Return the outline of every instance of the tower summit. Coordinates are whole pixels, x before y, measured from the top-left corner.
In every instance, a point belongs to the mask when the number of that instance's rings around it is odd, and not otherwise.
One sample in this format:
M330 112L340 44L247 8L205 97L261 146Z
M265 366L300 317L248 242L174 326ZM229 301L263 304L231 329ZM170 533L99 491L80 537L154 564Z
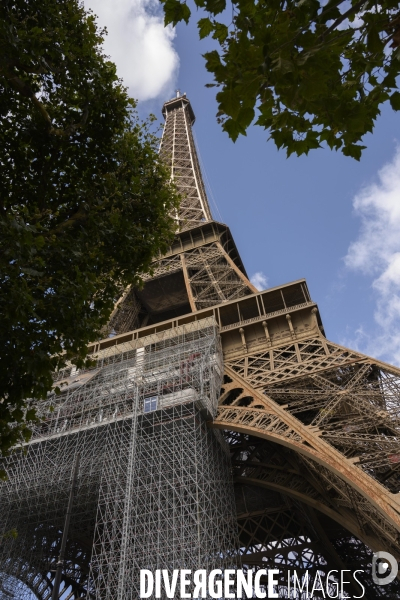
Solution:
M205 190L193 137L192 128L195 121L195 116L190 102L184 94L165 103L161 112L165 119L165 123L160 150L160 155L171 170L171 176L182 196L182 200L177 218L179 222L179 230L183 231L200 225L206 221L211 221L212 217Z

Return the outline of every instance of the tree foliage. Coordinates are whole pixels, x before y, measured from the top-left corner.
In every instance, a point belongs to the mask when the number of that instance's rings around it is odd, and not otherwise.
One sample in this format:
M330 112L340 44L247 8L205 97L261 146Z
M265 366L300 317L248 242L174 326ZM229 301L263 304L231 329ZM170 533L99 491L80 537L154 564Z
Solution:
M0 451L5 452L18 441L29 438L29 424L36 416L28 398L45 398L52 385L52 373L71 357L80 366L85 359L87 343L97 338L123 285L140 282L140 273L148 271L153 256L166 248L175 229L169 212L177 206L177 196L162 165L158 161L154 138L150 135L148 124L140 124L133 110L134 106L117 76L115 67L102 53L103 32L97 29L94 16L86 12L77 0L7 0L0 5L0 312Z
M202 9L203 14L198 21L200 39L212 35L220 49L205 53L207 68L220 90L217 94L219 109L218 116L223 128L234 141L243 134L256 117L256 123L267 129L277 146L286 148L288 155L294 152L300 155L320 146L324 141L331 147L359 160L364 146L360 142L365 133L372 131L382 103L389 100L394 110L400 110L400 96L396 83L400 68L400 13L398 0L233 0L228 8L225 0L195 0L196 7ZM189 20L191 12L188 6L178 0L163 0L166 24Z

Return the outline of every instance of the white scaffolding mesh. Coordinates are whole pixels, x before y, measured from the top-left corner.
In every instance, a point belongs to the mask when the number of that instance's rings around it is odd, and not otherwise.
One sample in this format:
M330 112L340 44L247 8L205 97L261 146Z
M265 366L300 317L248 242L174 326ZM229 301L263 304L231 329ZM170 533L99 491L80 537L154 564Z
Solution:
M17 539L8 536L0 546L0 576L7 588L0 588L0 598L21 598L17 588L21 580L40 600L50 598L75 456L80 453L79 482L74 502L63 581L59 597L65 599L89 598L121 600L138 598L139 569L213 569L232 559L236 543L236 523L229 460L224 444L204 422L215 414L222 376L222 352L215 322L210 318L107 349L96 357L96 366L79 374L72 367L57 375L57 383L63 391L40 406L44 419L36 428L32 439L23 450L14 453L5 463L8 477L0 492L0 533L17 529Z

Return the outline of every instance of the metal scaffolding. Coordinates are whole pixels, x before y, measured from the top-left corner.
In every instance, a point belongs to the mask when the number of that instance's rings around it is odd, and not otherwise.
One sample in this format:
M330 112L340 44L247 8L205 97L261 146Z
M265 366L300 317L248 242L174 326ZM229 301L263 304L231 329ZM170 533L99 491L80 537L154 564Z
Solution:
M78 484L74 503L60 598L132 599L138 598L139 569L213 569L234 560L236 540L236 520L229 457L223 438L207 427L205 420L215 415L222 378L222 352L215 321L209 318L100 351L90 369L78 372L72 366L57 374L55 383L63 391L40 406L42 421L36 426L31 441L4 462L9 479L2 487L0 498L1 527L4 533L16 528L18 537L8 536L0 547L0 569L3 579L0 598L22 598L20 580L42 600L51 596L53 578L71 483L71 470L77 453L81 458Z

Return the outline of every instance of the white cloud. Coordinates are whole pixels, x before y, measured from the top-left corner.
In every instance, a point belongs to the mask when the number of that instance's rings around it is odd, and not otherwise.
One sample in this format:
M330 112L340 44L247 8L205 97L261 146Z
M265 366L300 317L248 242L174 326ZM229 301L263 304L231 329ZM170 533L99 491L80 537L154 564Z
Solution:
M117 66L117 72L129 89L130 95L139 100L147 100L155 98L161 95L166 96L170 95L173 88L179 65L179 57L173 46L175 32L171 25L164 29L163 16L158 0L84 0L85 9L91 8L98 17L97 22L100 27L107 27L108 34L105 39L104 46L105 52Z
M400 148L397 148L393 161L385 165L378 173L378 182L365 187L354 199L353 203L356 213L361 219L361 227L358 239L350 245L345 261L348 268L362 272L372 278L372 287L376 295L376 308L374 316L378 327L378 332L376 336L367 335L361 328L356 332L358 343L367 353L400 364Z
M268 280L266 276L265 276L263 272L256 272L251 276L250 280L253 285L260 291L266 289L268 284Z

